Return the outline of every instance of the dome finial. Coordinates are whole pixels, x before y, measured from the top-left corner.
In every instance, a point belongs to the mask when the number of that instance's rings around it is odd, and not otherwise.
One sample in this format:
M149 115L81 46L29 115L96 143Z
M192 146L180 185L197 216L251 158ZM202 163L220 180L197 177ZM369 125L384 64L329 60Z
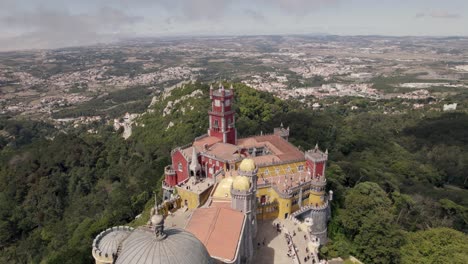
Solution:
M151 228L154 228L154 231L156 238L161 240L165 238L167 236L164 232L164 218L163 216L159 214L158 210L157 199L156 193L154 193L155 197L155 207L152 209L150 221Z

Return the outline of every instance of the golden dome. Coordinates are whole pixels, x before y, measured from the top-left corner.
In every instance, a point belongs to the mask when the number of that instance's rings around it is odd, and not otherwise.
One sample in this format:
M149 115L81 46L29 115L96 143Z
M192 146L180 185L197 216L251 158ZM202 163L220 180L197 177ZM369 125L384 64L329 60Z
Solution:
M244 158L240 164L239 168L241 171L245 171L250 172L254 171L256 167L254 160L246 158L245 160Z
M230 194L232 183L233 185L233 177L230 177L230 176L221 180L218 184L215 191L214 190L213 197L216 198L231 198L231 192Z
M248 177L242 176L238 176L234 179L233 184L233 189L243 191L248 191L250 187L250 181Z

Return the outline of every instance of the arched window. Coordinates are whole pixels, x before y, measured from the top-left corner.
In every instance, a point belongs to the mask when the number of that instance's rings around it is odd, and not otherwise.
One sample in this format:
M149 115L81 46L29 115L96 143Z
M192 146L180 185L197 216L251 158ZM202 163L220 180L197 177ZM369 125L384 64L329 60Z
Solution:
M183 170L182 164L179 162L178 165L178 170L182 172Z

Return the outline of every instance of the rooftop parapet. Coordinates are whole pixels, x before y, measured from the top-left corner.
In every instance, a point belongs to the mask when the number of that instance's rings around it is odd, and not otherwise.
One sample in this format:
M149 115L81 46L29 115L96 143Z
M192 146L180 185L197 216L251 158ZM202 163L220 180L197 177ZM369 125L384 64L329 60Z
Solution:
M246 176L251 177L252 177L257 174L258 170L258 167L256 167L255 170L251 171L244 171L240 169L238 169L238 175Z
M115 227L109 228L97 235L92 244L92 254L95 259L103 263L113 263L115 255L117 254L118 248L122 241L126 239L134 229L134 228L126 226L119 226ZM109 236L110 233L114 233L115 235Z
M329 202L328 204L328 199L326 199L323 204L319 206L313 205L308 205L301 208L297 211L293 213L292 214L293 217L295 217L305 212L310 211L319 211L328 210Z
M305 153L305 158L314 162L324 162L328 160L328 150L327 150L324 152L321 151L318 147L318 145L316 145L315 148L306 152Z
M281 125L281 126L277 128L274 128L274 130L273 134L277 135L285 139L285 140L289 140L288 139L290 132L289 127L285 129L283 126L282 122Z
M310 181L311 185L322 187L326 186L327 181L325 177L321 177L317 178L314 178Z

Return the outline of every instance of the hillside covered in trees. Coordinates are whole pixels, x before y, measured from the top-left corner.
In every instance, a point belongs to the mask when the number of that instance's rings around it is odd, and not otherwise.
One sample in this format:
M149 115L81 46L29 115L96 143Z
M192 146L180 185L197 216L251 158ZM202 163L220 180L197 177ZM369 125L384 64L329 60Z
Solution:
M237 126L240 136L269 132L281 122L291 130L291 142L304 150L312 148L318 142L321 148L328 148L330 152L327 174L328 188L334 190L335 196L332 207L333 216L329 226L330 243L321 249L321 255L331 257L354 255L366 263L468 263L468 139L468 114L462 111L446 113L422 110L411 110L394 114L384 114L376 105L401 104L397 101L371 102L361 98L342 98L322 111L313 111L297 101L282 101L269 94L256 91L242 84L234 84L236 99ZM205 133L208 125L207 112L209 107L208 84L194 83L161 95L149 112L142 116L131 137L125 141L107 125L100 126L96 135L81 129L60 130L44 123L0 117L0 263L92 263L91 242L95 235L107 227L129 223L149 205L153 191L160 191L163 169L169 162L170 149L189 143L195 137ZM351 112L350 105L357 104L359 109Z

